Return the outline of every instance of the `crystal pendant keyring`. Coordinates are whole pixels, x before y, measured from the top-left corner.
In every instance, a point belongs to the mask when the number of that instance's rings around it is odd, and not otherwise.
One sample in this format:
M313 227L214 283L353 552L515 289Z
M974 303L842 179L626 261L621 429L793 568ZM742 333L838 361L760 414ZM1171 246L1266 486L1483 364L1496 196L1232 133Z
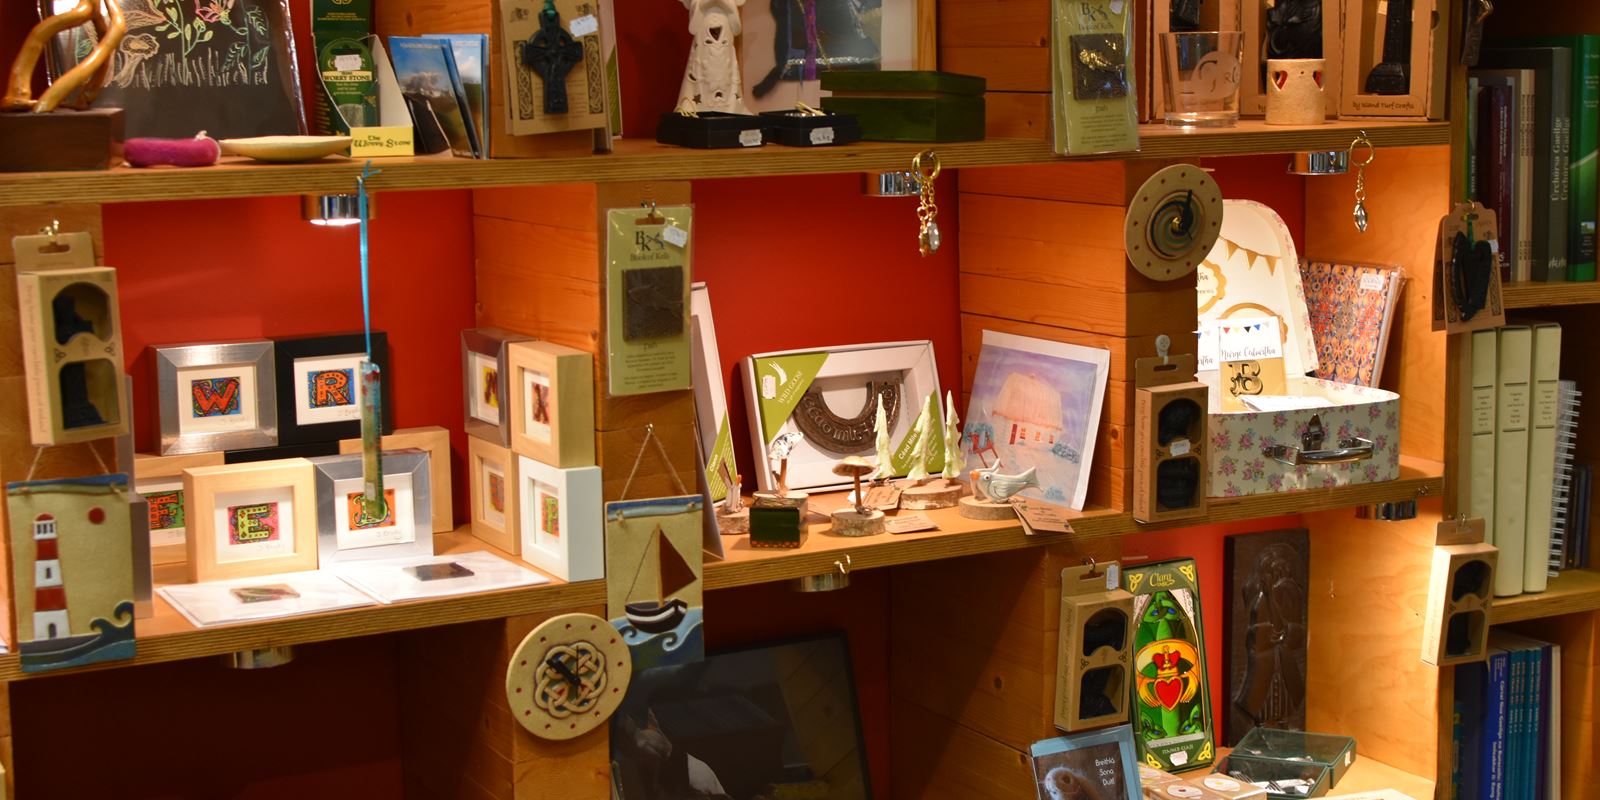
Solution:
M935 182L941 171L941 166L938 156L931 150L926 150L917 154L913 160L913 172L916 177L920 195L918 212L919 224L919 248L921 255L927 256L937 251L941 243L941 235L936 221L937 209L935 202Z
M1375 160L1377 150L1363 129L1349 146L1350 163L1356 167L1357 173L1353 214L1354 223L1358 231L1364 233L1368 227L1368 213L1364 202L1366 198L1365 183L1365 168ZM1366 158L1358 162L1355 157L1356 148L1363 146L1367 148Z

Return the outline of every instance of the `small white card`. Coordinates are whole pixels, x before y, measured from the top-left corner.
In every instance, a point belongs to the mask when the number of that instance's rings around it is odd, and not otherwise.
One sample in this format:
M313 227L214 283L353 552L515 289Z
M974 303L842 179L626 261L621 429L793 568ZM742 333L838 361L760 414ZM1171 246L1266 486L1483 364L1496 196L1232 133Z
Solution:
M1252 411L1272 413L1298 410L1319 409L1331 407L1332 403L1322 397L1306 395L1257 395L1241 397L1242 402Z
M573 19L569 25L569 31L574 38L581 38L598 32L599 26L599 20L593 15L586 15Z
M668 243L681 248L686 246L688 242L688 235L687 231L675 225L669 224L662 229L661 236Z
M1259 317L1219 320L1216 324L1218 358L1221 362L1283 358L1281 329L1277 317Z
M335 568L340 578L384 604L407 600L481 592L547 583L548 578L483 550L452 555L411 557L350 563Z
M164 586L156 591L197 628L257 620L292 616L373 605L373 599L351 587L330 572L308 571L221 581Z

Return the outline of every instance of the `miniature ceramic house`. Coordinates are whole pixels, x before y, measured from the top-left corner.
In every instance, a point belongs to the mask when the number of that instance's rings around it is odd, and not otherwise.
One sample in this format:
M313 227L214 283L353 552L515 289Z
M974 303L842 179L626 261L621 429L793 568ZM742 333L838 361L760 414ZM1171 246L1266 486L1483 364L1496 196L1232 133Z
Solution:
M1195 373L1195 356L1187 354L1161 358L1139 359L1136 366L1134 517L1143 523L1203 516L1206 511L1207 468L1205 462L1205 432L1208 391L1206 385L1186 378Z
M1107 587L1107 569L1090 566L1066 568L1062 573L1062 594L1058 643L1055 725L1064 731L1077 731L1127 722L1132 653L1132 624L1133 596L1125 590Z
M17 283L32 443L41 446L66 444L116 436L127 432L128 410L122 368L124 362L116 272L110 267L87 266L30 270L19 268Z
M1434 549L1427 607L1425 614L1421 657L1425 663L1441 667L1484 660L1486 656L1489 620L1498 550L1495 546L1483 543L1483 524L1480 519L1441 522L1438 544Z

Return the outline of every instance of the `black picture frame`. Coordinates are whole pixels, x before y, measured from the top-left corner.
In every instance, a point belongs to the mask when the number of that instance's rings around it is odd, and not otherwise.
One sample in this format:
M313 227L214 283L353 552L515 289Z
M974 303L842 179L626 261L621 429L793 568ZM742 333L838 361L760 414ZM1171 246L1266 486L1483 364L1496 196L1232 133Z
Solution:
M795 736L802 724L828 723L830 746L838 746L837 737L854 736L855 762L860 773L859 792L830 794L848 800L873 800L871 779L848 640L843 630L709 652L702 662L643 670L633 675L625 701L611 719L613 791L632 800L657 800L683 796L678 776L659 769L647 769L659 786L641 786L643 760L660 751L664 738L677 751L703 763L732 797L752 797L750 787L775 782L769 776L782 774L791 781L801 781L792 764L778 759L785 738ZM830 679L808 685L829 687L827 693L811 689L807 702L827 705L827 715L806 715L804 723L786 709L783 684L774 667L771 677L763 671L767 665L777 666L780 651L790 650L790 663L804 663L807 669L826 673ZM680 769L687 759L675 758L671 765ZM636 740L646 747L629 747Z
M366 336L362 332L321 336L283 338L274 340L275 375L279 414L279 446L304 445L361 438L359 373L352 374L348 388L355 403L355 415L351 419L318 422L302 420L295 371L296 361L317 358L359 357L367 352ZM371 335L371 357L378 364L383 376L382 406L383 418L382 432L386 435L393 432L393 395L386 333L375 331Z

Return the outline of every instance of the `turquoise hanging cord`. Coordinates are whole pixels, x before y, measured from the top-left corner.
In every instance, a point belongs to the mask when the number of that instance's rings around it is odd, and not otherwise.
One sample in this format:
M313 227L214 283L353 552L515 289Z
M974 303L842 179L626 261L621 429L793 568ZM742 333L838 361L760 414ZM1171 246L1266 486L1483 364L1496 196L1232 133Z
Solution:
M372 359L370 304L369 255L369 242L370 210L366 183L368 178L381 173L381 170L374 170L370 160L364 165L362 173L358 178L358 203L360 250L360 272L366 352L368 360Z

